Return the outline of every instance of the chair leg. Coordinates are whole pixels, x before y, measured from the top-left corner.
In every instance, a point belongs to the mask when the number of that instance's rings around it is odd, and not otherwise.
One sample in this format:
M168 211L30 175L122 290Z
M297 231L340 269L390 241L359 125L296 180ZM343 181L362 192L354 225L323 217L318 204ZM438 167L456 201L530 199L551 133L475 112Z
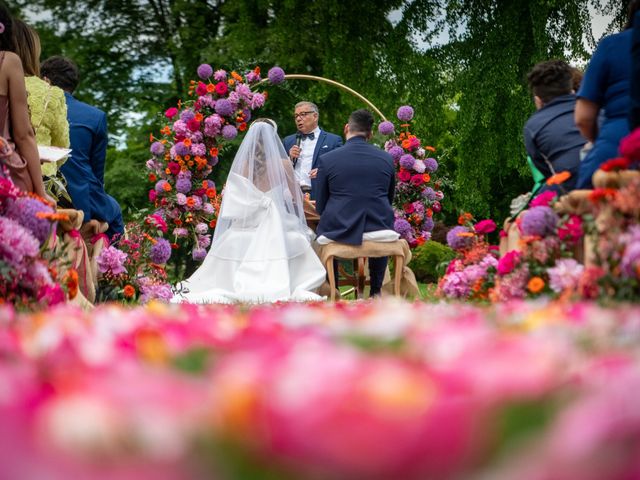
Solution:
M330 301L335 301L335 293L336 287L335 282L334 265L333 258L331 255L327 260L325 265L329 282L330 290L331 291L330 296Z
M358 259L357 282L357 291L358 295L364 297L364 289L366 284L365 265L365 258L361 257Z
M404 265L404 257L397 255L395 257L395 264L394 287L394 296L401 296L400 288Z

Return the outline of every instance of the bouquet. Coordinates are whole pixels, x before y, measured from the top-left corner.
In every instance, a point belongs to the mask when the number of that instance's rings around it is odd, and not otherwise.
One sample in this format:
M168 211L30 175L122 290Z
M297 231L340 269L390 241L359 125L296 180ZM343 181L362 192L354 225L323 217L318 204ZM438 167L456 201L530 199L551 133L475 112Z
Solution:
M441 211L441 201L444 195L440 189L440 185L431 177L438 167L436 159L430 156L435 152L435 147L422 145L420 139L411 133L410 124L414 114L413 108L409 106L401 106L397 112L397 117L401 122L399 133L396 136L396 128L392 122L384 121L377 128L382 135L393 137L386 141L384 147L386 151L392 155L396 169L396 193L394 201L394 207L395 219L394 228L409 244L413 248L430 239L432 230L434 225L433 214Z

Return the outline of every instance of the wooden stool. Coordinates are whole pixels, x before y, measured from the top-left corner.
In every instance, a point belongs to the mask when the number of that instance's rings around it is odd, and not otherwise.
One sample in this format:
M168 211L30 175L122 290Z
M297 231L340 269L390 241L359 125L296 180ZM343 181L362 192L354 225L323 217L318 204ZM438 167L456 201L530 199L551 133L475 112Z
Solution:
M367 283L364 271L365 260L369 258L390 257L394 260L395 265L394 286L393 294L400 297L400 288L403 272L407 247L405 240L398 240L391 242L378 242L366 241L358 246L343 244L335 242L322 246L320 257L326 268L331 292L330 299L334 302L336 290L334 264L334 258L350 259L354 260L354 274L350 283L345 283L355 287L356 295L362 295L364 288Z

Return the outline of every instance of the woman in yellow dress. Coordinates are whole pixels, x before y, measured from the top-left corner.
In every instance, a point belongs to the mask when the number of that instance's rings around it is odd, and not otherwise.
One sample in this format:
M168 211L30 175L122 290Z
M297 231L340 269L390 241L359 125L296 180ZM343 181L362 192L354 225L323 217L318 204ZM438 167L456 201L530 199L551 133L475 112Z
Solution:
M28 103L32 125L36 135L37 145L69 148L69 126L67 118L67 110L64 92L58 87L52 86L46 81L40 78L40 60L41 46L39 36L34 29L22 21L15 19L13 33L18 55L21 59L25 75L25 83L28 95ZM57 162L43 162L42 169L45 186L49 194L57 199L59 204L66 204L67 208L71 206L71 200L65 188L66 182L58 168L64 163L64 159Z

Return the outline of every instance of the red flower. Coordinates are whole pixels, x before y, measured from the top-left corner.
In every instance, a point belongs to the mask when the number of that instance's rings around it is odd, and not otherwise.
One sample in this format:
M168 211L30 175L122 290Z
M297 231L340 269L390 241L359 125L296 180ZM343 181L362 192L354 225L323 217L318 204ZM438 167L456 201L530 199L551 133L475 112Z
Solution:
M411 203L407 203L403 205L403 210L404 208L405 213L410 214L414 213L415 210L413 204Z
M592 191L589 195L589 200L594 203L597 203L602 200L607 199L613 199L617 194L617 190L610 188L597 188Z
M562 226L558 230L558 237L563 241L567 241L572 243L576 243L583 235L582 224L582 218L576 215L571 215L568 221Z
M178 113L178 109L174 107L171 107L165 111L165 116L170 119L177 115Z
M423 184L424 183L424 179L422 174L417 174L411 177L411 184L415 186L419 186Z
M198 85L196 89L196 93L200 96L205 95L207 92L207 85L202 82L198 82Z
M623 156L633 161L640 160L640 128L636 128L632 133L622 139L619 146L620 152Z
M400 169L398 173L398 179L403 182L408 182L410 179L411 181L411 176L410 172L404 169Z
M629 169L631 162L629 158L622 157L618 157L608 160L599 166L600 169L606 172L611 172L616 171L625 170Z
M226 83L224 82L218 82L215 86L215 92L220 96L224 95L228 92L228 88Z
M149 200L150 202L154 202L156 200L157 196L157 192L153 189L151 189L148 194Z
M176 174L177 176L181 169L181 168L179 164L175 162L169 162L168 167L167 167L171 174L175 176Z
M514 269L520 262L520 257L521 255L519 251L513 250L508 252L500 259L498 263L497 270L498 274L503 275L511 273Z
M187 126L192 132L196 132L200 130L200 122L194 118L192 118L187 122Z
M479 234L487 234L492 232L496 230L496 225L494 221L490 219L486 219L486 220L479 221L474 227L475 232Z

